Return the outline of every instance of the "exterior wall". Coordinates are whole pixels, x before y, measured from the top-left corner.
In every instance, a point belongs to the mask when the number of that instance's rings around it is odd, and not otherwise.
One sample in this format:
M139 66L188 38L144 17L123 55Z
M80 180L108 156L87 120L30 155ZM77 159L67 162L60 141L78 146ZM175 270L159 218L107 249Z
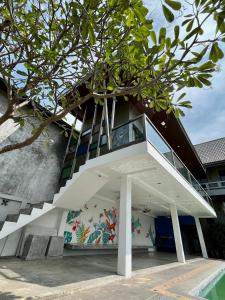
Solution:
M64 235L65 243L72 244L118 244L118 204L96 199L91 199L80 211L69 211L67 217ZM151 247L154 243L155 230L154 225L154 219L151 217L136 211L132 211L132 237L133 245L147 246Z
M22 198L26 202L30 202L32 203L44 201L51 201L58 188L58 181L60 173L62 161L66 145L66 140L60 132L60 129L57 125L53 124L47 128L47 134L42 134L34 143L29 146L0 155L0 193L11 195ZM1 144L2 145L9 143L15 143L23 140L30 135L32 129L31 120L28 120L24 127L18 129L4 140ZM1 91L0 98L0 112L3 113L6 107L6 95ZM49 139L53 141L48 145L45 144ZM33 122L38 122L35 119Z
M0 155L0 205L2 199L6 195L13 200L18 201L9 201L6 206L2 205L0 212L0 221L5 220L7 214L18 214L20 207L25 207L27 202L32 203L47 201L52 201L54 195L58 189L58 182L61 170L61 166L66 146L66 140L61 133L61 129L54 123L47 128L47 134L42 134L32 145ZM57 234L57 225L59 221L60 212L56 209L51 212L43 216L21 229L16 231L0 241L0 256L14 256L22 253L24 241L28 234L53 235ZM32 128L31 122L37 122L37 120L28 120L23 128L16 127L16 129L9 126L15 127L13 122L7 124L7 132L5 131L6 127L0 127L0 146L10 143L15 143L23 140L30 135ZM0 115L6 110L6 94L0 90ZM53 141L48 145L45 144L49 139Z

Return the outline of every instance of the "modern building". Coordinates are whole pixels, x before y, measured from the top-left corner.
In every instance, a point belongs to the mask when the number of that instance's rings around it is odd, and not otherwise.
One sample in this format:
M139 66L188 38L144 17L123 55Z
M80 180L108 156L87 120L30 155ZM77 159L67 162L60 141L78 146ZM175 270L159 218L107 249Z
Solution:
M206 238L208 251L210 256L216 258L225 258L225 138L222 138L214 140L195 145L195 148L206 170L206 176L200 179L201 185L207 192L210 196L212 200L214 208L217 214L217 218L213 220L204 220L202 224L204 229L204 235Z
M172 114L168 115L164 112L157 113L147 108L145 103L132 98L127 102L121 98L104 100L104 105L96 104L93 98L72 112L76 121L80 120L83 126L75 139L73 133L67 142L60 134L60 124L52 124L48 129L54 143L45 149L41 141L42 137L33 144L21 150L4 154L0 158L0 195L5 213L1 215L0 248L1 255L22 255L28 235L64 236L66 248L65 254L85 251L118 250L118 274L130 277L132 270L132 251L145 248L154 251L161 248L167 251L176 251L178 261L185 263L186 244L193 242L182 239L180 224L192 226L203 257L208 257L200 223L200 218L216 218L216 213L211 204L211 199L196 179L205 177L205 170L181 123ZM29 122L23 129L9 130L2 143L19 139L26 134L26 126L30 127ZM4 112L5 95L4 89L1 93L1 111ZM169 227L167 234L162 231ZM163 235L168 245L163 242Z

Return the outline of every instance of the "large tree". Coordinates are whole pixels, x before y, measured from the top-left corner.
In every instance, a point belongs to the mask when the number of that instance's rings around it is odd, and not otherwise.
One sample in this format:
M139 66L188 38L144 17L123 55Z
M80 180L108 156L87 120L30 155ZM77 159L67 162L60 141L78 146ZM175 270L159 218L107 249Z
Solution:
M191 107L191 103L185 99L185 95L182 90L187 87L198 87L209 86L212 74L217 68L216 62L224 56L219 44L225 41L225 0L197 0L183 1L161 0L164 23L161 28L154 28L154 14L145 7L142 0L16 0L3 0L0 4L0 76L3 80L7 90L8 105L5 111L0 117L0 125L11 118L22 127L27 116L40 119L39 123L35 125L28 138L22 142L1 146L0 153L6 152L27 146L37 139L50 123L62 119L72 110L92 97L101 102L103 98L111 98L115 96L124 96L125 100L129 100L129 95L135 96L152 109L159 110L173 111L177 117L183 115L182 107ZM209 20L215 28L214 37L208 37L205 31L205 25ZM81 95L77 87L81 81L89 87L87 95ZM47 114L45 110L40 109L40 105L51 111L51 115ZM28 105L25 115L21 108ZM169 30L165 29L170 22ZM153 0L148 0L150 5Z

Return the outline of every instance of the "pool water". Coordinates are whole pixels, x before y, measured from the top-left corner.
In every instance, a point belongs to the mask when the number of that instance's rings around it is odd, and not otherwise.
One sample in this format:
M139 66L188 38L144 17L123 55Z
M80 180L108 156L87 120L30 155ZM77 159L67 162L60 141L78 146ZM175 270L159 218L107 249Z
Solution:
M214 280L201 292L199 296L209 300L225 300L225 272L223 272L218 276L217 276L215 280Z

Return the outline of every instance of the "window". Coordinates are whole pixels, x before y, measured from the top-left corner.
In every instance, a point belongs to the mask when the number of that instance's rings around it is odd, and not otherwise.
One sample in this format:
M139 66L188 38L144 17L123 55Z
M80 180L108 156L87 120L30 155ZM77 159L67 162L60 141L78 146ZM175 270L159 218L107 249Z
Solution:
M225 181L225 170L220 170L219 173L220 179L221 181Z

